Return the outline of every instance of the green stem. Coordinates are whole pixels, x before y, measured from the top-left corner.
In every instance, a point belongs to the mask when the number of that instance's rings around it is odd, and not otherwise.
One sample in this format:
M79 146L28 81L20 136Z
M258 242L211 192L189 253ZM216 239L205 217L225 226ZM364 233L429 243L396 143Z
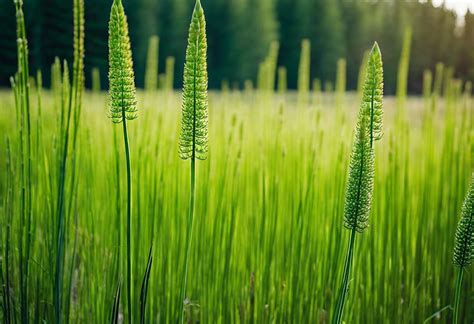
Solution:
M350 272L352 264L356 234L356 230L352 228L348 250L346 256L344 268L343 277L342 283L340 288L338 301L336 307L336 311L332 321L333 324L338 324L342 322L342 315L349 284Z
M132 193L131 170L131 164L129 144L127 126L124 106L122 105L123 130L125 150L126 158L127 180L127 230L126 234L127 238L127 285L128 319L128 323L132 323L132 266L131 261L132 257L131 254L131 225L132 203L132 198L131 191Z
M180 297L181 306L180 317L180 323L184 323L184 299L186 298L187 280L187 276L189 264L190 255L192 239L193 235L194 215L195 207L195 159L194 154L191 160L191 192L189 213L187 226L188 230L186 246L186 255L184 277L184 281Z
M455 324L459 323L459 309L461 292L464 269L462 266L459 270L457 277L456 284L456 290L454 308L454 317L453 324Z

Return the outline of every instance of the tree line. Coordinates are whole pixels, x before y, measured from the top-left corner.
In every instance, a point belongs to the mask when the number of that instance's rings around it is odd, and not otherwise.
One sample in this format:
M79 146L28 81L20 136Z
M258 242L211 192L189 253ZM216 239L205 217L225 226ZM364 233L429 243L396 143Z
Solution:
M209 82L210 88L219 88L225 79L229 84L241 87L246 79L256 83L259 64L265 59L272 41L279 41L278 65L287 67L288 88L296 88L298 68L302 39L311 40L311 78L318 78L323 82L336 80L336 61L344 57L347 61L347 88L356 89L359 69L365 51L377 40L384 53L386 93L395 93L397 71L405 28L411 27L413 34L408 88L411 93L421 93L424 69L434 69L437 62L442 62L454 69L456 78L474 81L474 13L467 13L463 20L443 6L435 7L430 0L423 2L400 0L374 0L368 1L346 0L203 0L207 23ZM174 87L178 87L182 82L182 78L187 30L187 20L193 8L193 0L128 0L123 2L127 12L134 59L137 85L142 88L144 81L148 40L153 35L159 35L159 72L165 71L166 57L175 57ZM25 0L26 25L30 52L31 71L42 69L46 86L50 80L49 71L55 57L72 61L72 39L73 30L72 1L58 0ZM96 67L100 72L102 88L106 88L108 63L107 44L108 17L112 0L85 0L85 27L86 31L85 52L86 85L91 86L91 70ZM9 86L9 77L15 73L16 62L15 19L13 0L0 0L0 86Z

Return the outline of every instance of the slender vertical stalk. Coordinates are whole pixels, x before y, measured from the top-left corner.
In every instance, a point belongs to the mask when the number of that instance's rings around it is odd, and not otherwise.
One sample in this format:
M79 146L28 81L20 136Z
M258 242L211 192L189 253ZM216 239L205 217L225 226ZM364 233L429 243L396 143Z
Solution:
M18 61L16 79L16 85L17 89L15 89L16 98L17 114L19 111L20 131L19 129L20 141L20 177L22 185L21 192L21 201L22 207L20 217L19 240L20 298L21 322L28 322L28 273L30 254L31 232L32 210L32 183L31 179L32 173L31 144L30 100L29 95L29 80L28 49L23 8L23 1L19 0L14 0L16 16L17 38L17 53ZM23 132L26 127L26 139Z
M308 102L310 78L311 53L311 47L309 39L304 39L301 43L301 51L299 64L298 71L298 80L297 84L298 92L298 107L306 106Z
M126 157L127 184L127 221L126 219L127 226L126 230L127 250L127 293L128 315L128 322L132 324L132 315L133 311L132 306L132 278L133 276L131 260L131 225L132 203L132 194L131 167L131 163L129 143L128 136L127 124L125 114L125 107L122 111L123 117L123 126L124 146Z
M194 155L191 159L191 186L190 201L188 219L187 228L188 230L186 244L186 255L184 275L184 283L182 287L180 300L182 301L180 316L180 322L183 323L184 319L183 313L184 313L184 299L186 295L187 285L187 276L189 265L190 254L192 242L193 234L194 221L195 203L195 160Z
M350 239L346 256L344 267L343 278L339 293L339 296L336 308L336 313L333 320L333 323L341 323L342 319L343 309L344 307L349 284L350 273L352 265L354 249L356 235L356 231L354 228L351 232Z
M458 272L456 283L454 310L454 315L453 324L455 324L459 323L459 310L461 291L463 278L464 268L460 268Z

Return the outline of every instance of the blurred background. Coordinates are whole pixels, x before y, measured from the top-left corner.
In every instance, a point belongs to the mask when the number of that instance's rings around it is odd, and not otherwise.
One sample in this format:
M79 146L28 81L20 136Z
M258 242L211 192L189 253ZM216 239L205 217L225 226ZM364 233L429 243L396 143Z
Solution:
M420 93L422 89L423 70L433 69L437 62L443 62L454 69L456 78L474 81L474 26L473 1L467 0L427 1L383 0L201 0L206 13L208 44L209 88L220 88L223 81L234 87L242 87L245 80L256 82L259 63L267 56L271 41L277 40L280 44L278 64L288 69L288 88L295 88L302 39L306 38L311 41L311 78L317 78L324 82L336 80L336 60L344 57L347 61L347 88L356 89L359 68L365 51L377 40L382 50L384 59L386 93L391 94L395 93L397 71L404 33L407 27L411 27L413 34L408 88L410 93ZM164 72L167 57L175 57L174 87L179 88L181 84L187 33L194 0L123 0L129 22L133 51L137 86L143 87L149 36L159 35L159 72ZM46 86L50 83L49 71L55 57L72 61L72 1L62 0L25 0L25 11L30 50L31 70L42 69ZM91 69L99 68L102 87L107 88L108 51L107 46L109 13L112 0L85 0L86 12L86 46L85 66L87 87L91 84ZM0 0L0 87L9 86L9 77L16 72L15 18L13 0Z

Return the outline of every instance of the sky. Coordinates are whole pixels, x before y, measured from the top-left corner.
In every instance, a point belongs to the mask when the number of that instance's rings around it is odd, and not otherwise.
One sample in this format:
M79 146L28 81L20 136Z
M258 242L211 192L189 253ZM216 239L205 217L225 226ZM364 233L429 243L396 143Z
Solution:
M433 0L434 5L440 5L444 2L446 3L446 7L452 9L453 9L457 12L459 16L464 16L465 12L466 13L467 9L470 9L471 12L474 12L474 0Z

